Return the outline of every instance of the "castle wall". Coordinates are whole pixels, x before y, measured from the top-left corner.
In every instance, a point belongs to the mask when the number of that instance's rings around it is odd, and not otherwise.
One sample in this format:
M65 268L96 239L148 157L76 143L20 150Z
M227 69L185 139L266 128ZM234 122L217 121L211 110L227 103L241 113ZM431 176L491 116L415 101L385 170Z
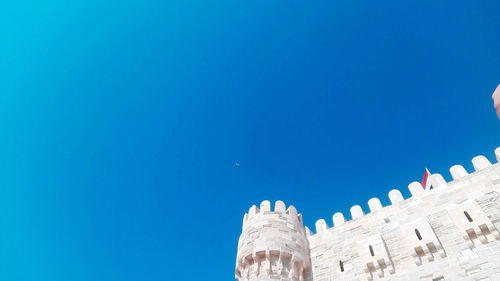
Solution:
M300 224L294 224L288 233L283 232L284 223L266 225L272 229L262 230L262 223L248 220L251 212L254 217L252 209L245 215L243 232L239 242L238 260L266 248L268 252L292 241L300 241L301 247L291 247L304 259L311 258L303 263L303 279L288 278L289 275L269 275L238 280L294 280L317 281L347 280L351 281L372 280L425 280L431 281L500 280L500 163L493 165L483 156L478 156L472 160L475 172L470 174L461 166L457 165L450 168L453 180L447 184L439 174L432 175L431 180L434 190L424 191L420 183L414 182L408 186L413 197L405 200L398 190L389 191L390 206L383 206L377 198L369 199L368 206L371 213L365 214L360 206L352 206L351 211L351 220L347 222L343 213L335 213L332 218L334 227L329 227L324 219L316 221L316 234L303 226L299 214ZM258 249L248 250L246 245L253 245L261 243ZM500 161L500 148L495 151L498 160ZM257 238L250 236L249 231L258 234ZM304 253L302 247L307 247L307 253ZM303 235L307 238L305 243L302 239Z

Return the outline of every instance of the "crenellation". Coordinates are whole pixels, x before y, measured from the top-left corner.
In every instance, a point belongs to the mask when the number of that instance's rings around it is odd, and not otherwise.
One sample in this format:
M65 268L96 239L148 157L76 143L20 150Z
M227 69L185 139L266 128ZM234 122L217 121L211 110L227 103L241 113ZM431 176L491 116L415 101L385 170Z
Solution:
M270 201L266 200L265 200L261 202L260 207L260 212L264 214L265 214L271 211L271 205Z
M278 213L285 213L286 211L286 206L284 202L279 200L275 202L275 207L274 211Z
M383 208L383 207L379 199L377 198L371 198L368 202L368 207L369 205L370 212L374 212Z
M468 175L468 173L465 168L461 165L455 165L450 168L450 172L453 179L456 180L464 177Z
M342 225L346 222L346 220L343 214L344 213L338 212L332 216L332 219L334 227Z
M484 156L482 155L478 155L480 156L477 156L472 159L472 163L475 170L476 171L480 171L487 168L492 166L491 162Z
M259 210L254 204L249 210L248 214L249 216L247 217L251 217L255 216L258 212L259 214Z
M399 202L403 202L404 200L404 198L402 194L399 190L395 189L394 189L389 192L388 196L391 202L391 204L395 204Z
M328 228L328 226L325 220L323 219L320 219L315 222L316 233L319 234L327 230Z
M424 190L420 182L413 182L408 185L408 188L412 196L417 196L422 195L424 194Z
M357 219L365 215L364 214L364 213L361 206L360 205L356 205L352 207L351 207L350 211L352 219Z
M292 205L287 209L286 213L292 216L297 216L297 212L296 208Z
M453 181L446 182L440 174L433 174L430 178L433 189L425 191L419 182L409 183L411 198L405 199L399 190L393 189L388 194L391 204L384 207L378 198L372 198L367 202L370 212L365 215L361 206L357 204L350 209L352 219L348 221L340 211L332 216L332 227L323 219L316 220L314 233L303 224L302 217L292 205L288 207L281 201L276 201L272 211L270 201L265 200L258 206L253 205L243 217L243 230L239 240L235 276L240 281L319 281L346 280L353 281L376 280L455 281L500 280L500 163L492 163L480 154L471 160L475 171L469 174L463 166L457 165L449 168ZM500 147L494 153L500 162Z

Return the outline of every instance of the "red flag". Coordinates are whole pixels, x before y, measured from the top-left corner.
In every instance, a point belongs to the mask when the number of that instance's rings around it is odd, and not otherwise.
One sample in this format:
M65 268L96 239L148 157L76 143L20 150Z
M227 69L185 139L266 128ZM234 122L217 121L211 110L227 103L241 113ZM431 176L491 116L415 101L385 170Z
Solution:
M421 183L424 190L428 190L433 189L430 179L430 176L431 174L427 168L426 167L425 172Z

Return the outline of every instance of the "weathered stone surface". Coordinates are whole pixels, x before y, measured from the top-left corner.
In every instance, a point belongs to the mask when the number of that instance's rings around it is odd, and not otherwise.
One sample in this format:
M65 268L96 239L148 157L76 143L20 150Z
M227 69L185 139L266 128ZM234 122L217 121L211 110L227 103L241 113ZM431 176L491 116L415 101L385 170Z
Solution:
M352 220L347 221L341 212L332 216L333 225L320 218L315 224L316 234L303 226L302 217L292 205L287 209L282 201L275 202L275 210L270 210L270 201L264 201L259 209L254 205L244 217L242 233L239 240L236 267L236 278L240 281L331 281L340 280L351 281L374 280L449 281L500 280L500 163L491 164L483 155L473 158L474 173L469 174L462 166L456 165L449 169L454 180L447 183L440 174L431 175L432 190L424 190L418 182L408 185L412 197L405 200L398 190L393 190L388 194L392 205L383 207L378 198L372 198L368 203L370 213L364 214L362 207L358 205L351 207ZM499 148L495 151L498 159L500 154Z

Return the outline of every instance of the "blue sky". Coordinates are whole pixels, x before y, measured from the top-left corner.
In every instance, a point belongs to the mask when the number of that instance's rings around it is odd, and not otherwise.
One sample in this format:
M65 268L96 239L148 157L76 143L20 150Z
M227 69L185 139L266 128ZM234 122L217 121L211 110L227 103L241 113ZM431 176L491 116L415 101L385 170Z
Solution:
M215 280L234 281L234 264L242 217L252 204L279 199L296 206L310 228L317 219L325 218L331 227L331 215L339 210L348 216L350 206L360 204L367 213L367 199L378 196L386 206L388 190L399 188L408 198L407 183L421 179L425 166L449 179L448 167L459 163L472 172L471 158L482 153L494 162L494 149L500 145L500 122L496 119L490 96L500 80L500 3L496 1L172 1L53 1L13 1L0 3L0 280L107 280Z

